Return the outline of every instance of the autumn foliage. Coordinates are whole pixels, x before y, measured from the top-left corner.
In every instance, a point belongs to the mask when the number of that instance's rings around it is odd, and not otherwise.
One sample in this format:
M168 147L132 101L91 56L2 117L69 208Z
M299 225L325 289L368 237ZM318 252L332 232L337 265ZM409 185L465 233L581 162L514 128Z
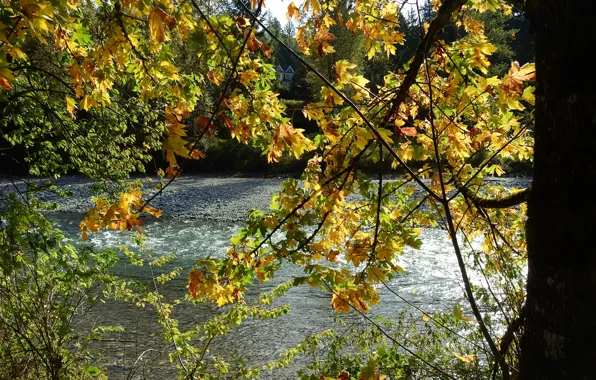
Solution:
M259 146L268 162L277 162L285 155L309 158L300 180L288 179L266 212L254 210L236 235L224 260L200 259L189 274L188 291L192 298L210 300L219 306L245 303L245 292L255 279L263 283L273 278L282 264L291 263L303 268L303 274L292 279L291 287L305 284L331 293L331 307L340 312L366 312L379 301L378 288L403 272L399 257L407 248L421 249L420 228L443 226L457 256L467 297L478 330L485 341L490 362L498 364L505 379L518 360L516 352L498 347L500 328L489 326L481 312L466 270L481 270L489 284L505 290L496 297L505 322L519 317L524 299L522 267L525 260L524 221L526 207L490 209L482 206L479 198L505 199L516 190L488 185L484 178L505 173L500 160L531 161L535 71L533 63L513 63L504 77L487 76L495 46L486 37L481 15L487 12L512 13L512 8L500 0L448 0L430 2L434 18L421 26L424 33L413 58L403 67L392 67L384 76L382 85L373 88L356 65L343 59L333 64L333 78L316 73L321 81L320 101L308 104L300 111L319 128L313 135L295 127L285 113L285 107L271 87L275 77L267 28L257 17L270 1L239 2L237 17L208 11L207 1L129 0L91 4L75 0L45 1L2 1L0 32L0 85L3 98L19 92L29 81L58 75L67 85L59 98L63 118L76 121L93 112L110 108L127 85L134 99L159 113L158 125L150 133L152 144L142 145L144 154L160 146L167 166L159 169L160 191L181 175L185 160L205 158L200 145L222 128L238 141ZM347 12L339 12L341 0L309 0L290 2L286 15L298 24L296 39L302 57L334 53L332 27L339 25L363 36L368 60L395 55L406 41L400 19L400 2L385 0L355 1ZM114 197L97 197L79 227L83 239L103 228L142 231L141 213L161 216L139 186ZM55 73L39 67L35 79L29 77L37 58L29 50L33 40L61 58ZM378 163L379 172L374 181L356 168L364 158ZM384 178L383 168L387 164L405 174L391 181ZM446 40L441 32L448 23L457 29L458 38ZM383 375L374 367L360 379L383 379ZM203 108L209 89L217 89L213 105ZM186 45L195 47L186 62L178 53ZM90 26L89 13L98 12L98 25ZM457 353L457 360L468 363L477 358ZM472 249L472 241L482 241L481 249ZM464 257L463 249L471 249L469 257Z

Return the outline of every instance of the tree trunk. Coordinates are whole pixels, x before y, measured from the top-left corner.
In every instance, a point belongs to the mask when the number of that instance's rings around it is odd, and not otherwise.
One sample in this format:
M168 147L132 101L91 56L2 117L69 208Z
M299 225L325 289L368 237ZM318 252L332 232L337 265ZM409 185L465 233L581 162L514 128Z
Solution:
M596 9L593 0L537 0L532 23L535 39L537 78L535 138L535 170L533 188L529 201L527 230L528 256L527 312L522 341L521 379L596 379L596 224L593 220L596 216L596 66L592 60L592 49L596 48L596 32L594 28Z

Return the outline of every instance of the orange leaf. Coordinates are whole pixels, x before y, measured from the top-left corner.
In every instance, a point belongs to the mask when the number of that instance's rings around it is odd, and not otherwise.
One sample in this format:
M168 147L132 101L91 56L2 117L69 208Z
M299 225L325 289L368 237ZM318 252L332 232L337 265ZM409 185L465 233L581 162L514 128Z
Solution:
M201 283L203 280L203 273L196 270L196 267L193 267L192 271L189 274L188 287L189 291L188 289L189 294L191 294L193 298L197 298L198 288Z
M171 16L167 16L165 19L165 23L169 30L171 30L176 26L177 22L175 18L176 17Z
M268 57L266 58L271 58L272 51L270 47L266 44L265 43L261 43L261 51Z
M403 134L405 136L410 136L412 137L417 135L417 131L415 127L402 127L401 129L400 127L401 134Z
M0 76L0 86L8 90L12 89L12 85L4 78L1 78Z
M523 82L535 80L536 74L535 69L535 65L528 63L521 67L519 66L518 62L514 61L511 66L509 73L503 80L500 86L499 86L506 95L510 95L521 96L523 93Z
M190 157L193 159L197 160L201 158L205 158L206 156L204 153L196 149L193 149L191 152Z
M293 19L298 20L299 20L300 15L300 11L299 10L295 5L293 1L288 5L286 17L289 19L295 18Z
M166 169L166 174L168 178L169 179L173 179L175 176L176 178L180 177L181 171L180 167L177 165L171 165L167 168Z
M439 172L435 172L432 177L431 180L431 185L436 186L434 185L439 185L441 182L441 177Z
M234 129L234 125L231 119L228 118L224 116L220 116L220 119L223 125L228 128L232 130Z

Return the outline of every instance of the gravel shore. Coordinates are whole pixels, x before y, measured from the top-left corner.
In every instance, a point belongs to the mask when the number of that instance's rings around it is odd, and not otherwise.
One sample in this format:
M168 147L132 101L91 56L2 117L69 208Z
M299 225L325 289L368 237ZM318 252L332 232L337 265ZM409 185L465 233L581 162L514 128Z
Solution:
M264 210L268 209L273 194L280 190L280 185L284 179L280 177L272 178L251 178L221 177L198 175L186 175L176 180L151 202L152 206L163 210L164 217L177 217L229 221L239 221L245 219L249 210L256 208ZM93 205L90 181L80 177L66 176L53 181L60 189L71 191L72 197L60 198L54 194L47 192L37 194L41 201L54 201L59 203L60 207L56 212L65 213L84 213ZM23 181L0 179L0 193L16 193L24 191L26 186ZM147 194L151 196L155 191L150 184L145 186ZM37 181L32 178L29 182Z
M285 179L281 177L269 178L247 178L192 175L183 176L175 181L151 202L151 205L162 210L164 217L176 217L228 221L240 221L245 219L249 210L256 208L263 210L268 210L272 195L280 190L280 185ZM85 213L93 204L91 200L90 182L83 178L72 176L66 176L54 181L59 188L71 191L73 196L61 199L54 195L49 193L40 194L40 199L47 201L59 201L60 207L57 212L72 213ZM488 178L491 184L512 187L525 187L531 181L527 178ZM25 188L24 182L15 182L15 186L11 181L3 178L0 182L0 192L15 192L16 185L21 191Z

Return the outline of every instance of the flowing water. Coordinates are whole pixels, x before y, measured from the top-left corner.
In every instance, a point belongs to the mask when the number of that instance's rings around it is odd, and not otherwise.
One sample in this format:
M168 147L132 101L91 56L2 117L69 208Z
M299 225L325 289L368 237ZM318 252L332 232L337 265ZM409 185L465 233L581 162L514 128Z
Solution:
M99 304L80 322L83 326L120 325L126 329L124 333L108 335L105 340L90 346L102 354L101 364L107 368L111 379L144 378L165 379L176 378L166 352L171 352L171 346L162 340L163 330L157 322L155 311L151 307L141 308L121 302ZM332 326L334 318L329 295L306 285L291 289L278 303L292 306L289 313L273 320L247 321L228 334L214 339L210 347L212 353L241 354L251 363L263 364L277 357L285 349L298 343L309 334L318 333ZM455 303L466 305L456 258L445 231L437 229L427 229L422 232L423 246L421 250L406 250L398 263L406 272L390 281L387 286L427 312L451 309ZM180 266L186 274L199 257L223 257L229 244L229 239L241 225L227 222L172 219L158 220L145 226L148 234L146 245L153 255L176 253L177 257L169 267ZM187 305L175 309L173 316L181 321L181 329L207 320L218 313L218 308L208 303L197 306ZM382 303L372 309L371 314L391 317L408 306L385 288L380 287ZM90 235L90 243L98 248L112 248L124 244L132 245L130 235L109 231ZM122 259L115 269L120 276L148 283L152 277L149 268L132 266ZM299 274L298 268L288 266L282 268L273 282L256 285L248 294L249 298ZM58 215L54 218L62 229L74 239L78 239L79 216ZM186 276L184 275L160 289L167 299L184 296L186 290ZM291 379L293 369L273 374L264 378ZM364 318L351 312L347 318L357 323L365 323Z

